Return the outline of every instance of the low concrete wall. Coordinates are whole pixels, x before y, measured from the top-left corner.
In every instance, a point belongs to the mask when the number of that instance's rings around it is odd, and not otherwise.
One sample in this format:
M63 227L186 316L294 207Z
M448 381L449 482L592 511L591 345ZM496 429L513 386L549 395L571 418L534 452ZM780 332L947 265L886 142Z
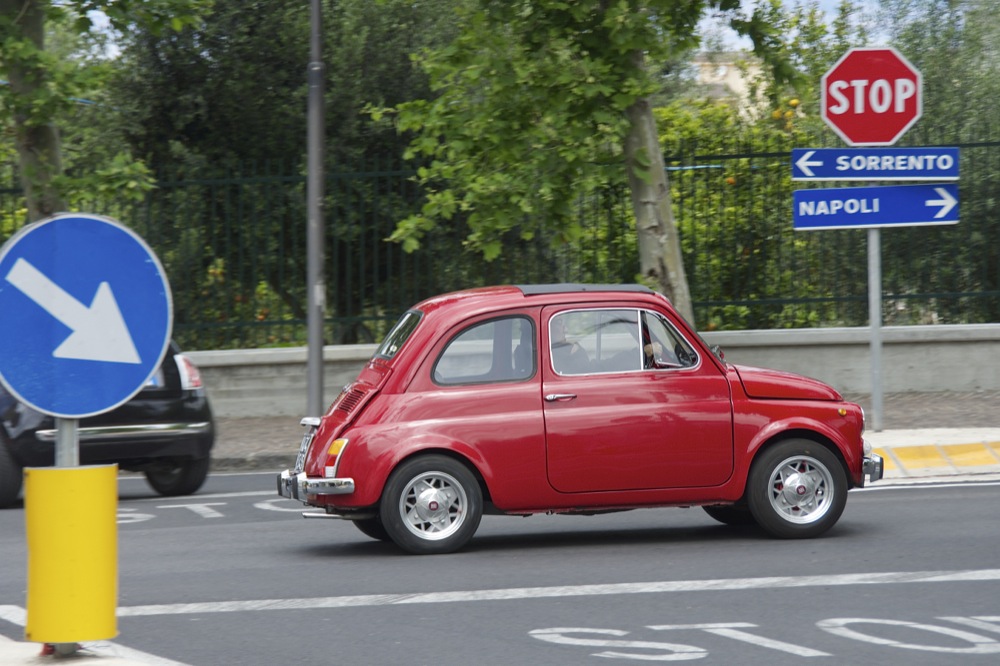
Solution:
M1000 390L1000 324L893 327L882 328L882 384L884 393L950 391ZM761 331L733 331L704 333L705 341L722 346L728 362L792 371L825 381L844 393L867 393L871 392L870 331L866 327ZM307 403L306 365L307 351L304 347L260 350L198 351L187 352L200 369L218 417L269 416L304 416ZM331 403L344 385L352 381L377 347L373 345L343 345L324 348L325 372L324 402Z

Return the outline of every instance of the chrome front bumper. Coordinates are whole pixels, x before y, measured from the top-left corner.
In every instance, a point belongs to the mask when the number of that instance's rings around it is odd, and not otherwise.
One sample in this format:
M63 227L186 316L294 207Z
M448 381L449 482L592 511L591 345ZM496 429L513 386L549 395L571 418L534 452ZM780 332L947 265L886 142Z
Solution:
M865 456L863 460L862 475L862 482L864 485L866 477L869 483L881 480L884 474L884 460L880 455L872 453Z
M337 495L354 493L355 487L354 480L350 478L309 478L304 472L296 473L291 470L284 470L277 476L277 488L278 494L284 497L301 501L305 503L307 496Z

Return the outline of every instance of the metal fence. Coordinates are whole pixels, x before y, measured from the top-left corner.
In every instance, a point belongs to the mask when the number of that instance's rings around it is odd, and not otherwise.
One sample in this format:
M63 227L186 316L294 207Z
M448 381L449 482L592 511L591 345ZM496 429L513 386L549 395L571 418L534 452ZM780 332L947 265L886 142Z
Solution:
M89 201L80 208L114 217L134 228L155 249L171 280L175 306L175 337L188 349L214 349L305 344L305 176L277 162L198 172L166 171L158 174L157 187L141 202ZM704 155L689 146L667 159L675 210L698 327L706 330L851 325L867 324L867 234L858 230L795 232L791 224L790 152L787 147L746 146L727 154ZM350 173L329 172L326 185L328 320L324 337L330 343L377 341L402 311L425 296L485 284L574 281L591 282L632 282L638 270L634 224L625 187L614 188L578 205L584 236L576 244L553 247L546 238L523 242L513 232L499 261L487 262L464 248L465 229L459 224L439 228L428 236L420 250L410 255L386 240L396 223L421 203L421 193L408 168L389 163ZM996 181L1000 175L1000 141L980 141L961 144L961 222L956 226L891 229L882 234L884 323L888 324L1000 322L1000 221ZM24 219L23 202L10 172L0 173L0 240L5 240Z

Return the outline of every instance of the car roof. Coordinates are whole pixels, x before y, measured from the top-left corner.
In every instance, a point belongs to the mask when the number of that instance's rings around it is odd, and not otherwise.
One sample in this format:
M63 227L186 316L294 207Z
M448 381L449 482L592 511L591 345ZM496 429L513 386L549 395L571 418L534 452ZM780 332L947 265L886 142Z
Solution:
M657 292L645 286L634 284L608 284L555 283L551 284L535 284L496 286L470 289L443 294L429 298L415 305L412 309L420 311L427 315L440 311L461 311L463 317L480 312L487 312L522 307L556 304L563 302L561 298L575 294L586 294L593 297L602 294L612 297L629 295L658 296Z

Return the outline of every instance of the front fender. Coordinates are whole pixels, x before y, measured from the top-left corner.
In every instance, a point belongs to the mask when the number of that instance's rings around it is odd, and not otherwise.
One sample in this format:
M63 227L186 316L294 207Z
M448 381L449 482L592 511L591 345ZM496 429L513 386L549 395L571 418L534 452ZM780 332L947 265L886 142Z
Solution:
M855 427L845 416L841 420L840 427L834 427L826 420L804 416L792 416L775 420L756 430L746 442L741 459L742 463L739 478L744 487L753 461L760 452L772 442L793 437L806 438L828 444L844 465L846 476L856 485L861 475L863 452L860 428ZM856 437L857 444L852 443Z

